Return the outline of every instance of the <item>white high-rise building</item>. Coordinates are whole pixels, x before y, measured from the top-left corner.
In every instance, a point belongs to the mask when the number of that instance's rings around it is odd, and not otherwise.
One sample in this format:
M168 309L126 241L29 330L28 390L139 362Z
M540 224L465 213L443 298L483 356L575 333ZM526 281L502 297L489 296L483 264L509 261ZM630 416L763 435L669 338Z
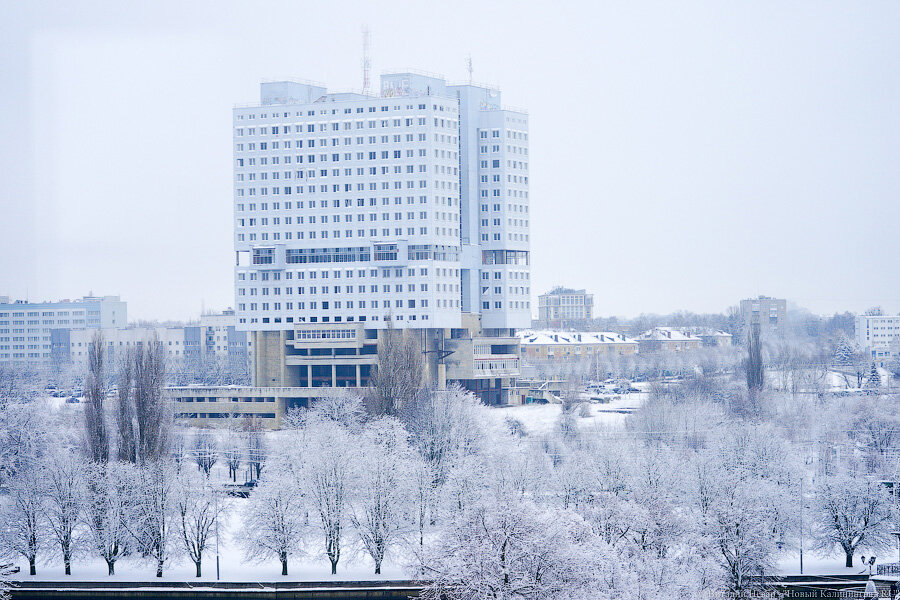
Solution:
M298 82L262 83L260 105L234 108L234 146L235 290L238 327L253 332L256 354L255 385L313 386L328 380L334 385L365 385L377 334L390 322L394 328L421 330L423 345L444 366L430 365L439 379L457 379L474 390L497 391L518 373L516 329L530 326L528 118L525 112L501 109L499 91L475 85L447 85L442 78L414 73L382 75L380 96L328 92L324 86ZM312 351L303 347L307 340L359 347ZM446 348L475 338L488 340L463 352ZM324 373L322 355L336 357L329 373Z
M239 323L251 330L282 330L296 323L366 322L366 328L383 328L388 316L398 328L460 328L462 312L480 314L484 329L517 328L530 326L528 155L528 119L524 113L500 109L500 92L472 85L448 86L440 78L405 73L382 76L380 97L328 92L324 87L294 82L262 83L260 105L234 109L236 300Z

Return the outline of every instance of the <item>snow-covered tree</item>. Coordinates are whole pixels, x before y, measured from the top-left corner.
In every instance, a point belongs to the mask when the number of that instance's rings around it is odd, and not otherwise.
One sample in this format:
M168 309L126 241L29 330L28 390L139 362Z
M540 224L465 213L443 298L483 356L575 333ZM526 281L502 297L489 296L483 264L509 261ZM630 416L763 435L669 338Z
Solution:
M110 438L104 408L104 403L106 396L106 375L105 352L102 334L96 333L92 339L88 348L88 369L85 379L85 401L83 413L86 451L90 460L99 463L104 463L109 460L110 444Z
M425 374L422 342L413 331L405 329L397 329L393 327L393 320L387 319L387 328L379 331L378 362L372 376L372 385L373 393L369 403L371 411L377 415L395 415L420 392Z
M168 455L172 426L173 416L170 403L163 397L166 373L166 355L164 347L154 334L153 338L140 345L134 355L134 385L133 394L134 414L136 426L135 451L138 463L154 462Z
M320 418L336 422L349 430L357 430L360 426L365 415L365 410L362 397L355 392L345 388L333 388L327 390L319 397L314 400L312 407L313 412Z
M356 491L352 504L351 519L362 544L375 563L375 574L380 574L382 562L392 546L396 543L404 528L404 513L411 495L410 480L413 473L412 452L407 439L408 435L400 422L390 416L366 423L360 441L360 456L356 463Z
M243 514L243 526L239 534L247 559L254 560L277 559L282 564L282 575L288 575L288 559L300 551L307 525L303 503L303 495L295 478L285 469L267 468L267 475L260 479L258 485L251 495Z
M429 464L434 475L436 485L443 483L449 471L459 457L476 452L485 441L482 426L487 420L481 411L486 409L477 397L457 387L446 390L419 394L404 407L401 416L410 433L412 444Z
M778 542L788 542L796 529L796 512L791 505L791 483L796 475L787 448L777 437L771 427L757 426L733 426L719 433L719 438L710 447L699 454L695 468L697 479L692 482L701 532L707 541L710 556L721 566L728 591L741 594L757 585L750 577L771 571Z
M0 405L0 488L13 481L20 470L31 466L47 446L47 437L50 426L43 411L34 402L7 402Z
M134 480L133 467L123 463L99 463L93 462L88 465L84 503L84 509L91 548L106 562L109 575L115 575L115 564L119 558L127 554L129 534L126 519L128 519L134 496L133 484Z
M17 554L25 558L29 564L29 575L36 575L36 563L38 555L49 547L49 535L44 510L44 481L37 465L30 465L18 472L14 481L9 484L9 495L0 520L4 525L5 544Z
M876 550L887 548L891 542L891 500L879 482L863 477L854 477L845 471L821 480L815 491L817 514L815 524L817 545L823 552L839 548L844 552L846 567L853 567L853 553L859 549Z
M463 600L513 598L540 600L548 598L606 598L619 597L611 588L616 561L608 552L604 543L590 532L590 528L570 511L557 510L516 500L489 499L456 516L433 546L427 546L421 565L413 565L411 571L429 582L423 594L423 598Z
M880 388L882 383L879 371L877 365L872 361L868 377L866 381L866 388L876 389Z
M202 430L195 434L193 449L193 457L199 471L209 478L212 468L218 460L218 444L213 432Z
M63 562L66 576L71 574L71 562L78 545L77 529L82 520L82 500L85 494L84 481L86 474L82 460L70 449L60 448L50 452L42 464L45 475L45 497L44 508L50 530L58 545Z
M313 507L318 516L317 523L325 541L325 553L331 563L332 574L336 574L337 566L341 556L344 530L348 524L348 512L352 489L353 464L358 458L357 444L344 427L335 421L311 414L303 430L303 454L306 460L304 467L304 487L308 492Z
M244 421L244 427L247 443L246 461L251 472L251 479L259 479L261 476L267 453L264 428L261 419L249 418Z
M178 494L175 502L176 522L180 539L188 556L196 567L196 576L201 578L203 553L216 538L218 520L224 515L226 506L217 498L217 492L211 485L206 477L185 475L180 478Z
M145 464L138 468L134 502L128 522L138 548L154 562L156 570L156 577L162 577L165 565L178 549L177 536L178 531L177 510L179 495L178 481L175 465L165 460L157 460Z

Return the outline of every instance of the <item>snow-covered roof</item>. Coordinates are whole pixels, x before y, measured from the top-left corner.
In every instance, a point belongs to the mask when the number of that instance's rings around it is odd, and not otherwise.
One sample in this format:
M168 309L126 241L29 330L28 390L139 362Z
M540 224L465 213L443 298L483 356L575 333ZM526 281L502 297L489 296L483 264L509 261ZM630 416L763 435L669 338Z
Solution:
M523 346L550 345L593 344L635 344L636 341L621 334L609 332L567 332L544 330L545 331L523 330L516 334Z
M700 338L682 331L678 329L670 327L656 327L640 334L637 339L640 341L690 341L701 342Z

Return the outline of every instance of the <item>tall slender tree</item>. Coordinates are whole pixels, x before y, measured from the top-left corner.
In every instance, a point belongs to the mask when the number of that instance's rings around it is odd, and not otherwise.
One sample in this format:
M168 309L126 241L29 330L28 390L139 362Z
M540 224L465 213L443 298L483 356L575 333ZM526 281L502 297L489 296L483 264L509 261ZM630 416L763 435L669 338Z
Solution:
M89 458L94 462L105 463L109 460L109 436L105 419L104 402L106 396L105 381L105 351L102 334L98 332L93 336L88 349L88 370L85 380L85 397L84 418L86 447Z
M760 334L760 327L759 323L752 323L748 338L748 355L746 365L746 372L747 386L748 390L751 394L755 394L762 390L764 383L764 375Z

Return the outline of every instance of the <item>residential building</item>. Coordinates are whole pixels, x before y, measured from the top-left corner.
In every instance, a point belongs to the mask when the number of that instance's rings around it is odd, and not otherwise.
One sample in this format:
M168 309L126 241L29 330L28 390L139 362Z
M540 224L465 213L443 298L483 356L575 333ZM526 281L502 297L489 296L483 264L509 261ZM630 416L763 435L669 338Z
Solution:
M656 327L639 335L637 339L640 353L665 352L676 352L694 350L699 349L703 342L700 338L677 329L669 327Z
M720 330L708 329L701 329L690 333L702 340L702 345L706 347L724 347L731 346L733 342L733 338L732 334Z
M872 361L883 367L889 359L900 357L900 315L860 315L856 317L855 330L856 341L860 348L870 355Z
M200 317L199 323L180 326L93 328L76 330L52 330L54 356L63 361L83 362L87 359L89 346L95 334L101 333L110 363L128 349L139 346L154 338L160 341L169 358L179 360L204 357L247 358L253 350L246 331L237 330L233 309L228 309L220 313L206 313Z
M638 352L638 342L622 334L606 332L569 332L547 331L522 331L517 334L519 338L521 357L533 360L562 360L601 357L609 354L630 355Z
M235 284L237 328L248 332L254 347L254 386L277 387L365 386L377 360L377 347L387 328L414 330L428 359L426 372L435 385L456 380L489 402L502 403L519 368L516 330L531 324L527 113L501 108L499 91L476 85L448 85L442 78L414 73L383 74L380 96L328 92L324 86L295 82L262 83L260 105L234 108L234 153Z
M589 294L583 289L578 290L562 287L557 287L538 297L538 325L543 328L560 329L583 328L593 320L593 294Z
M740 309L743 325L743 329L745 333L750 331L752 323L759 323L761 337L774 336L783 336L786 328L786 300L769 297L760 295L756 298L745 299L740 302Z
M98 296L88 295L80 299L36 302L21 300L11 301L8 296L0 296L0 362L24 361L29 362L44 362L51 360L54 344L55 331L70 331L90 328L121 327L127 323L127 304L117 296Z

